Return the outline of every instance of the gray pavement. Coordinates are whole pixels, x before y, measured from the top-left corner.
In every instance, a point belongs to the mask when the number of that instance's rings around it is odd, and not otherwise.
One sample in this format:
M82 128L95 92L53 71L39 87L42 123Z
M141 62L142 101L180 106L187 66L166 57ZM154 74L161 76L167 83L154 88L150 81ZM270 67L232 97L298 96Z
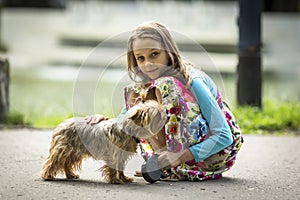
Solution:
M300 199L300 191L299 187L300 181L299 168L300 164L299 153L299 149L300 137L288 136L277 137L273 136L256 136L250 135L245 136L245 142L239 154L236 165L229 171L225 173L223 179L210 181L198 182L158 182L151 185L147 183L141 178L134 178L134 183L123 185L111 185L105 183L97 170L102 163L91 160L86 160L83 164L83 168L81 172L81 177L79 180L69 181L62 179L58 181L44 182L39 177L39 171L48 153L48 149L51 137L51 130L15 129L17 130L0 130L0 148L1 154L0 169L0 199L111 199L195 199L296 199ZM140 156L135 156L127 165L126 172L129 176L133 176L133 172L139 169L142 160Z

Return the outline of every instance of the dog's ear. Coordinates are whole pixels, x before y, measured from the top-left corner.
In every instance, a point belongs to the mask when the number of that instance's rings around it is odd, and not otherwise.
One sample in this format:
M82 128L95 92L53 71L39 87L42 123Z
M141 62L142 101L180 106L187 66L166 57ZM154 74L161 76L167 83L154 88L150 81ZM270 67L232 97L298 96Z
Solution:
M161 93L159 89L155 87L155 93L157 100L158 103L161 104L162 104L162 97Z
M153 87L151 88L147 91L147 95L145 100L155 100L160 104L162 104L162 96L160 91L157 87Z
M135 105L137 100L139 96L139 93L137 93L133 90L130 88L125 88L125 92L124 90L125 95L125 99L129 106L131 107Z

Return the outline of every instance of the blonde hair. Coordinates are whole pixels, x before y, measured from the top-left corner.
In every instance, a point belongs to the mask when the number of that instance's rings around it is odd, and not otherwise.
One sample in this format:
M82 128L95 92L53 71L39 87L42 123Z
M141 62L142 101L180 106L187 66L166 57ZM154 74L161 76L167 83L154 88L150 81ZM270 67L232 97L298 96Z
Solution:
M186 86L189 87L191 83L191 79L189 73L190 64L184 62L181 57L177 46L175 42L167 28L161 24L157 22L147 22L149 23L144 23L138 26L132 33L128 40L127 53L127 69L129 76L133 81L138 82L136 78L141 78L141 84L145 84L150 80L139 70L133 51L133 42L138 38L149 38L159 42L164 50L167 52L169 59L169 63L173 68L175 70L182 74L186 80Z

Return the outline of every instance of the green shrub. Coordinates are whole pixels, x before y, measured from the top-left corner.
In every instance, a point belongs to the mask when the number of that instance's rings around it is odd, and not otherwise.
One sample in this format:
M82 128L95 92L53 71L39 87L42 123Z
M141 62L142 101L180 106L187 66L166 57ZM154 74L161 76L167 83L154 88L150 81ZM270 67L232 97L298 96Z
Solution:
M12 112L9 112L4 122L5 124L9 126L12 125L29 126L30 126L30 123L26 121L23 114L19 112L15 111L10 111Z

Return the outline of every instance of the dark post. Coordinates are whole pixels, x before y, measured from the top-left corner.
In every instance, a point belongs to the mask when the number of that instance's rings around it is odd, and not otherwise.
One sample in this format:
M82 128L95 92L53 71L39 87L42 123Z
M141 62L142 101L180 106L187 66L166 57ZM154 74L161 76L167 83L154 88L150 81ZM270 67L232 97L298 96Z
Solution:
M0 122L1 122L5 121L9 110L9 63L7 59L2 57L0 57Z
M262 0L239 0L239 15L238 22L239 32L238 57L239 55L238 62L237 71L238 75L237 86L237 96L239 105L247 105L261 107L262 80L261 61L261 24Z
M6 119L9 109L9 63L7 58L2 58L4 57L0 56L0 122L4 122ZM1 25L0 27L0 52L2 49L1 30L1 29ZM1 16L2 4L2 0L0 0L0 23L1 21Z

